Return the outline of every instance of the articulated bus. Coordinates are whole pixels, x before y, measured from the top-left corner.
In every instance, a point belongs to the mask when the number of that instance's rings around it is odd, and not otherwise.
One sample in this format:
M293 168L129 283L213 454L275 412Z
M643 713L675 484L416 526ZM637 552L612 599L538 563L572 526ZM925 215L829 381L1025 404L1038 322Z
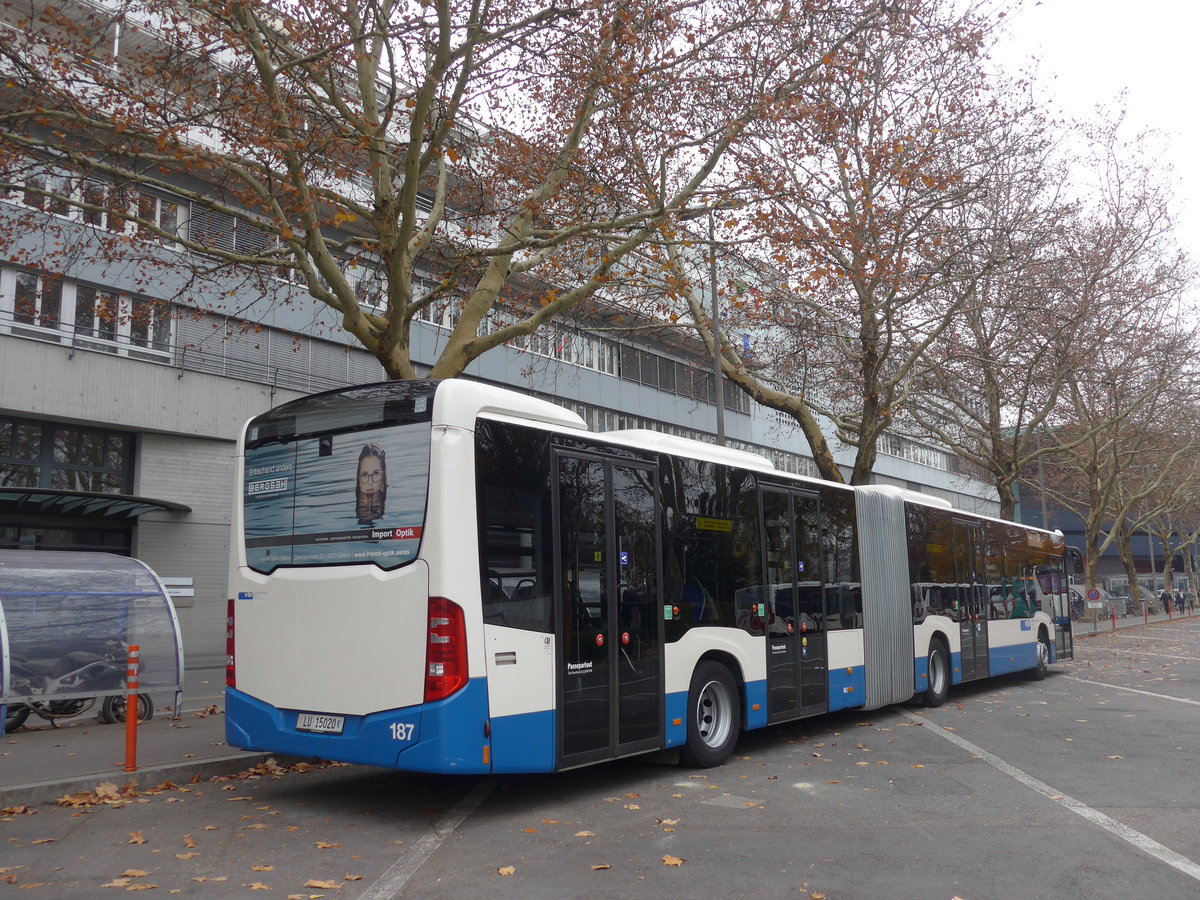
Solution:
M887 486L850 487L788 475L758 455L643 430L591 433L576 414L548 402L489 385L456 380L396 382L326 392L282 405L249 421L240 445L229 608L226 739L233 746L416 771L446 773L550 772L674 747L687 765L718 766L731 755L740 732L845 708L873 709L918 698L936 707L956 684L1019 670L1043 678L1050 663L1072 656L1066 553L1061 535L958 511L939 499Z

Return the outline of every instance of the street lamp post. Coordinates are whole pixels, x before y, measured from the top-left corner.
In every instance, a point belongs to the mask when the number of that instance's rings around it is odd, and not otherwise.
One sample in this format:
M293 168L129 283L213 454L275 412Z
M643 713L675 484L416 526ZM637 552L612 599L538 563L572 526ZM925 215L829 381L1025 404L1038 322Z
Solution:
M714 211L709 208L708 216L710 296L712 325L713 347L714 398L715 402L717 439L718 446L725 446L725 433L723 383L721 359L721 342L719 322L719 310Z
M694 210L682 213L679 217L680 221L689 221L707 215L708 225L710 313L712 321L711 330L713 342L712 363L714 382L714 399L716 419L717 445L722 446L726 444L725 427L725 413L723 389L723 377L721 361L721 335L719 322L720 310L719 306L715 227L715 211L722 209L732 209L741 207L744 201L734 198L719 201L703 210Z

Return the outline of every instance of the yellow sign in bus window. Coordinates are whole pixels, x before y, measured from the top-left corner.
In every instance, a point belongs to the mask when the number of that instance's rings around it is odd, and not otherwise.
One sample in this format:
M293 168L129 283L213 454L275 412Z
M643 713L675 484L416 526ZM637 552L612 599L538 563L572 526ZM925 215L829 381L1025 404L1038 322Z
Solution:
M706 517L697 517L695 521L697 530L724 532L732 532L733 528L733 524L732 520Z

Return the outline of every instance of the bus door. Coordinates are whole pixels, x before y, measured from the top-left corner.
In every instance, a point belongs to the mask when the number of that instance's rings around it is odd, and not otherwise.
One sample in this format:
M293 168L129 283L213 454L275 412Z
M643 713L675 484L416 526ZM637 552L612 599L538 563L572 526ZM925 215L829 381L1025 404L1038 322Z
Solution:
M764 486L761 490L764 543L763 623L766 630L768 721L774 722L827 711L827 674L824 581L820 568L819 537L819 502L816 495Z
M660 747L662 742L664 691L662 658L663 620L659 583L660 552L657 468L628 460L581 456L560 452L556 458L555 497L556 570L560 573L555 594L558 678L558 745L560 769Z
M956 597L955 610L960 632L961 674L963 682L985 677L989 674L988 616L990 599L986 578L982 529L975 523L954 521Z

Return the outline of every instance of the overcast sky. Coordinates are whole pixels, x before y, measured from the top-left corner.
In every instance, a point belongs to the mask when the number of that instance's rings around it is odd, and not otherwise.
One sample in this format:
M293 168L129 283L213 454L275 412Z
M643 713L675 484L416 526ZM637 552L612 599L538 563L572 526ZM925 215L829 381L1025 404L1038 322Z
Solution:
M1009 21L1010 39L1002 46L997 60L1015 66L1032 56L1040 57L1038 83L1048 106L1073 116L1088 116L1097 104L1113 106L1122 89L1127 92L1128 138L1146 126L1165 133L1166 159L1173 167L1179 187L1177 216L1180 244L1195 260L1200 260L1200 5L1178 0L1027 0L1026 7Z

